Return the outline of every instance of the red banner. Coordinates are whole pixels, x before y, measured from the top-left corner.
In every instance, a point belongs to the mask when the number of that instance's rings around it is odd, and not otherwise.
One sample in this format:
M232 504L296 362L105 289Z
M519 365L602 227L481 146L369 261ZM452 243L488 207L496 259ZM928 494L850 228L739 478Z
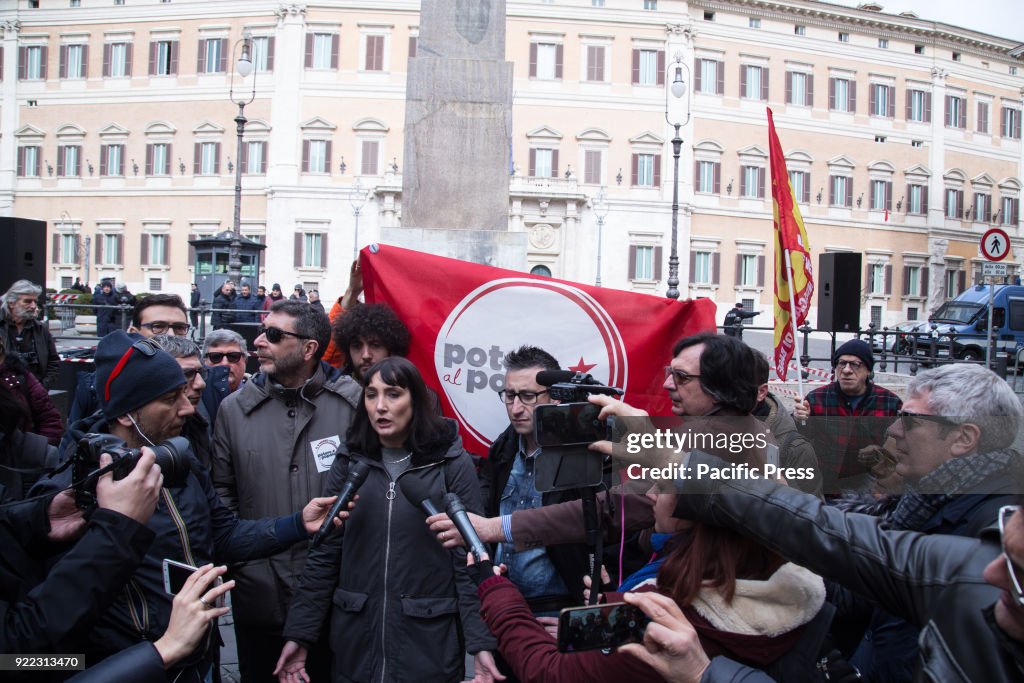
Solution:
M466 448L484 455L490 442L508 426L508 414L495 392L504 387L503 355L523 345L537 346L551 353L565 369L588 373L601 383L625 389L624 400L653 414L670 415L670 404L662 385L674 342L683 337L715 329L716 306L710 299L675 301L662 297L594 287L461 261L386 245L372 245L360 251L366 301L388 303L408 327L413 338L408 358L420 369L428 385L437 391L446 414L459 420Z
M774 286L775 302L774 360L777 374L782 381L786 379L789 362L795 352L796 341L791 316L795 318L796 326L804 325L814 289L813 276L809 242L798 204L794 195L786 167L785 157L775 129L772 112L767 110L772 195L774 208L775 270ZM787 266L787 257L791 264L791 268Z

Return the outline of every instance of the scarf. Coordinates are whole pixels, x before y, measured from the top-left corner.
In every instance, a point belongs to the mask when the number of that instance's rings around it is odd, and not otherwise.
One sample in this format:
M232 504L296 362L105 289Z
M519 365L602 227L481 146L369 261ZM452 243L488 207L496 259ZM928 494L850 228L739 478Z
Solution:
M649 562L624 580L617 590L622 593L630 591L646 581L655 580L659 570L668 554L664 552L666 543L676 534L654 533L651 537L651 545L654 552Z

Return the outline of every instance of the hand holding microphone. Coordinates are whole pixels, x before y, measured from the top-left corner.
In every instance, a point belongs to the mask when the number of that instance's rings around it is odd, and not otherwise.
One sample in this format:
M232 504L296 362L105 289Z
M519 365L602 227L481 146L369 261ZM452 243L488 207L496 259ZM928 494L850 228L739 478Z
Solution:
M464 506L456 494L448 492L446 512L448 516L455 525L467 545L478 561L488 554L486 548L469 519ZM433 497L432 492L424 481L416 477L407 476L402 479L401 486L403 494L412 504L420 508L430 517L441 514L439 503Z
M312 547L316 548L329 536L333 529L334 518L342 511L346 509L360 487L364 482L369 472L369 465L363 461L355 461L350 465L347 477L338 495L337 501L333 505L323 523L312 539Z

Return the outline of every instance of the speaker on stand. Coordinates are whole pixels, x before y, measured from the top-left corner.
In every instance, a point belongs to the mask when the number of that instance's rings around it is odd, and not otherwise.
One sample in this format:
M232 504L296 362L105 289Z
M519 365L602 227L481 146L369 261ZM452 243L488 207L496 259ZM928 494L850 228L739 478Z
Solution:
M818 271L818 311L817 326L818 330L832 332L855 332L860 328L862 257L861 253L839 252L819 254Z

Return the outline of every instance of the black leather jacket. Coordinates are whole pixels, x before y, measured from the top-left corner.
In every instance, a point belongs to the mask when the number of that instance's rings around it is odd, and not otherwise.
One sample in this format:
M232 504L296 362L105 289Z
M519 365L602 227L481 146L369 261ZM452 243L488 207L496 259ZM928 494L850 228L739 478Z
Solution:
M788 559L875 601L883 608L922 629L919 638L920 655L915 680L938 682L967 681L992 683L1024 680L1024 655L1020 644L1008 639L991 618L992 605L1000 598L1001 591L983 580L982 573L987 564L1002 553L997 530L989 528L977 539L882 529L876 517L840 511L821 502L815 497L766 479L712 479L706 475L681 481L675 516L704 521L733 529L773 549ZM695 477L700 463L719 469L729 466L723 461L703 453L693 452L687 465Z

